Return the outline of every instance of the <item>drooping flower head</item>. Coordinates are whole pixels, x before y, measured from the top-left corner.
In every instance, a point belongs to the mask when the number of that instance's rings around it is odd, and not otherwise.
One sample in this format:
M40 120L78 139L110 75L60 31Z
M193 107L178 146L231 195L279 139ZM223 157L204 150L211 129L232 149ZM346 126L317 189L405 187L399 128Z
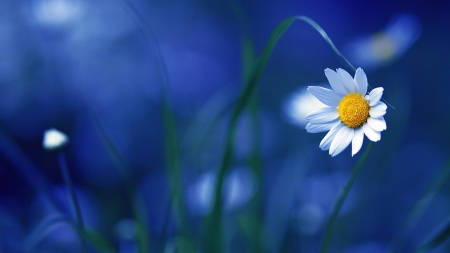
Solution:
M337 69L337 72L327 68L325 74L333 90L317 86L309 86L308 91L326 105L328 106L310 113L305 117L308 122L306 129L308 133L315 133L329 131L320 143L319 147L323 150L329 150L330 156L335 156L342 152L352 142L352 156L356 154L361 148L365 134L370 141L376 142L381 139L381 131L386 130L386 123L383 117L387 108L386 104L380 101L383 91L383 87L375 88L367 94L368 83L366 75L361 68L357 68L354 79L349 73L342 69Z

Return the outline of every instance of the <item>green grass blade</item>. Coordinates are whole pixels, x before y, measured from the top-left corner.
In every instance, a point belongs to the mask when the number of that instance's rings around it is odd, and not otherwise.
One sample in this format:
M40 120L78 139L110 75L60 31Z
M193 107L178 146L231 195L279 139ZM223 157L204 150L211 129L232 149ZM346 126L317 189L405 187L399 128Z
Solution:
M356 72L356 68L349 62L347 58L343 56L343 55L337 48L324 30L315 22L309 18L305 16L297 16L296 18L300 20L304 21L313 27L316 31L320 33L325 40L331 47L336 54L340 57ZM391 108L396 109L392 105L387 102L383 97L382 101L386 103ZM370 84L368 88L371 88Z
M182 232L187 234L188 232L187 212L182 192L182 185L180 159L179 157L177 136L174 118L173 113L168 104L164 105L164 122L165 136L166 160L168 171L170 178L170 183L173 199L174 197L174 203L180 219Z
M114 143L103 126L99 119L96 115L93 110L89 109L90 116L93 121L102 140L105 147L117 165L118 171L125 179L127 194L133 200L132 207L134 218L136 222L137 226L137 231L136 240L139 248L139 252L146 253L150 252L150 233L145 225L145 208L142 202L142 197L139 192L136 192L134 180L131 174L131 169Z
M255 88L261 77L274 48L279 39L295 20L301 20L307 23L317 30L337 54L342 58L354 69L356 69L350 63L337 49L334 44L322 28L316 23L310 19L304 16L297 16L288 18L282 21L274 30L259 57L254 63L250 65L250 69L245 71L245 84L235 107L232 112L227 134L225 147L217 178L214 196L213 209L206 219L207 236L205 245L207 252L221 252L223 244L223 236L221 233L221 227L222 208L221 203L222 187L224 178L233 161L233 149L237 120L247 105L254 95ZM246 53L243 58L248 61L250 53Z
M120 175L124 177L127 181L131 181L130 173L131 169L118 149L109 135L98 117L94 111L90 108L88 108L89 115L94 124L101 139L103 143L110 155L116 163L116 167Z
M250 76L252 67L255 63L256 59L255 54L255 50L254 45L252 41L248 36L244 36L244 38L242 44L243 69L244 79L244 80L248 80ZM246 84L248 84L247 81Z
M170 182L171 190L175 199L175 206L180 222L180 226L182 233L187 234L189 233L189 227L187 217L187 212L182 192L181 168L175 120L172 108L171 109L170 98L168 88L169 86L167 70L159 47L157 38L151 29L143 26L146 24L145 20L134 6L129 0L121 0L120 3L124 4L124 8L130 15L130 16L136 24L144 38L151 52L151 58L157 70L157 77L162 89L161 93L163 104L163 115L165 143L167 169L170 177Z
M69 195L70 201L76 217L77 229L81 238L81 248L82 252L87 252L87 247L83 235L85 232L85 227L82 214L81 215L81 210L79 202L74 189L72 181L70 175L66 159L64 154L61 150L58 155L58 159L59 165L63 178L65 184L67 188Z
M262 184L262 159L260 151L261 143L261 135L258 92L254 92L247 107L249 112L251 135L249 139L251 140L251 150L248 159L248 165L252 172L255 178L255 193L249 204L251 208L245 217L240 220L244 223L242 224L247 224L246 228L246 232L251 242L252 252L264 252L263 245L261 241L263 228L262 227L262 222L263 218L262 211L263 207ZM244 37L243 46L244 78L244 80L248 80L251 74L251 71L256 61L254 54L254 46L250 38Z
M338 198L338 199L334 207L326 228L325 237L321 249L320 253L327 253L332 237L335 224L341 208L353 184L356 179L356 177L361 169L363 164L367 158L373 146L373 142L369 142L369 144L365 151L355 166L347 182L344 186L342 191Z
M421 195L417 201L412 205L407 214L402 224L402 228L399 232L394 238L393 245L393 252L401 252L402 243L402 239L406 238L416 226L419 220L427 209L438 193L444 188L445 184L450 181L450 162L448 162L440 171L432 182L425 190Z
M434 248L442 244L447 241L450 237L450 222L447 222L446 226L443 228L435 235L425 243L413 252L418 253L425 252L427 249Z
M356 71L356 69L342 54L337 48L327 34L316 22L305 16L297 16L296 18L300 20L304 21L313 27L316 31L320 33L325 40L331 47L336 54L340 57L355 71Z
M114 247L104 236L97 232L92 230L87 229L84 233L84 236L89 243L96 248L99 252L106 253L118 253L118 252Z
M146 253L150 252L150 234L148 229L146 225L147 221L146 210L143 197L141 193L137 191L133 199L133 215L135 219L136 229L136 239L139 251L142 253Z
M214 198L212 210L206 218L206 229L205 248L206 252L222 252L223 250L222 207L222 202L221 198L222 194L222 188L225 175L231 166L233 161L233 148L237 122L239 117L253 96L256 86L259 81L275 45L287 29L296 18L288 18L281 22L272 33L264 49L259 57L249 70L246 76L244 88L239 97L237 103L232 112L227 134L225 147L218 173L214 194Z

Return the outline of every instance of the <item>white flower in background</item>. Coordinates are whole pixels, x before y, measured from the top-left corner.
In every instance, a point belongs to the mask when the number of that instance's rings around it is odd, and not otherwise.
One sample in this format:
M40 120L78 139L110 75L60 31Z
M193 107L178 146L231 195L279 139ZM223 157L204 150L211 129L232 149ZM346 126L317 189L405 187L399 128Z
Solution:
M342 152L352 142L352 156L356 154L362 146L364 135L366 135L370 141L376 142L381 139L381 131L386 130L386 123L383 117L387 108L386 104L380 101L384 89L380 87L374 89L367 95L368 82L365 72L360 68L357 69L354 79L344 69L337 69L337 72L327 68L325 74L333 90L317 86L309 86L308 91L316 97L323 103L327 105L327 107L311 112L306 116L306 120L309 122L306 127L307 132L314 133L329 131L320 143L319 147L323 150L329 150L330 156L335 156Z
M226 211L232 211L246 204L254 194L254 177L248 169L244 167L239 167L234 169L226 176L223 187L224 206ZM211 210L214 199L214 192L216 185L216 173L210 171L200 176L187 190L187 200L188 208L194 213L202 215L208 214Z
M44 133L43 143L43 147L44 149L49 151L59 149L65 146L69 141L69 139L67 135L60 131L54 128L53 128L46 130Z
M403 14L392 19L391 23L383 30L376 33L362 36L349 43L344 49L344 54L347 55L351 62L364 68L376 68L382 65L393 61L403 54L418 38L421 32L421 26L419 21L413 15L407 14Z
M287 98L283 104L282 108L283 114L288 122L302 127L305 127L307 123L305 117L308 113L314 110L326 107L326 105L324 104L309 92L307 91L306 87L302 87L296 91Z
M81 18L83 10L83 5L82 0L39 0L32 2L34 3L32 13L37 23L44 25L57 25L66 24L74 21Z

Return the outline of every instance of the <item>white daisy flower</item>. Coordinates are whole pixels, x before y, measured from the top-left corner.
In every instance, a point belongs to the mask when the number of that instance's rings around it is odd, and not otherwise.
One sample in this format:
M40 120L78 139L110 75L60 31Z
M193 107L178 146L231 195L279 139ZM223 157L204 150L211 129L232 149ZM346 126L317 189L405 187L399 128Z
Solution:
M386 123L383 117L387 108L386 104L380 101L383 91L382 87L373 89L367 96L368 81L365 72L360 68L357 69L353 79L349 73L342 69L337 69L337 72L327 68L325 74L333 90L317 86L309 86L308 91L316 97L323 103L327 105L327 107L316 110L305 116L308 123L306 127L307 132L314 133L329 131L320 143L319 147L323 150L329 150L330 156L335 156L342 152L352 142L352 157L361 149L365 134L369 140L376 142L381 139L381 131L386 130Z

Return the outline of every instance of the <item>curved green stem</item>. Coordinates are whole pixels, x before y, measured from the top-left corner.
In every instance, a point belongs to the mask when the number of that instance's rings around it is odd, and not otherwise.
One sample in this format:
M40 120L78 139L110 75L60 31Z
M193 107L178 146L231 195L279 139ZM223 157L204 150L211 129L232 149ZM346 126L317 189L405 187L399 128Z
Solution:
M359 160L355 166L347 182L343 188L341 193L335 205L330 218L327 225L326 229L325 238L323 242L322 247L320 252L323 253L327 252L330 243L332 238L333 232L334 227L339 213L342 206L355 180L358 174L361 169L363 164L367 158L373 146L373 142L370 142L364 153Z
M87 246L84 238L85 233L85 229L83 220L80 209L80 206L75 194L74 188L72 183L68 169L67 163L63 152L58 153L58 159L63 179L67 188L69 192L70 198L73 206L77 221L77 228L80 236L81 242L82 252L87 252Z
M438 193L442 191L442 190L450 180L450 159L441 169L438 174L422 193L416 202L411 206L406 215L402 223L401 227L395 236L391 244L391 250L393 253L398 252L402 252L402 249L404 241L411 233L416 226L420 219L433 201Z

